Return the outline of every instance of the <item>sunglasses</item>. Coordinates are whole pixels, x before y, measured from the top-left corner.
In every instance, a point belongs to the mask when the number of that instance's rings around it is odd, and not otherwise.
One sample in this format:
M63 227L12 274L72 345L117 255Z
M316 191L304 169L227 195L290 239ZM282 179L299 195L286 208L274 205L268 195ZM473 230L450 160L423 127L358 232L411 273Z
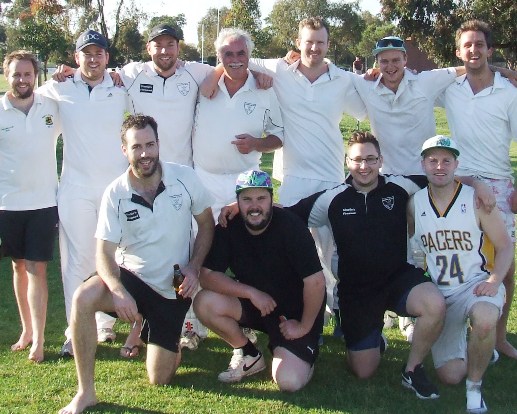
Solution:
M404 47L404 42L402 39L398 38L387 38L379 40L376 44L376 48L399 47L397 48Z

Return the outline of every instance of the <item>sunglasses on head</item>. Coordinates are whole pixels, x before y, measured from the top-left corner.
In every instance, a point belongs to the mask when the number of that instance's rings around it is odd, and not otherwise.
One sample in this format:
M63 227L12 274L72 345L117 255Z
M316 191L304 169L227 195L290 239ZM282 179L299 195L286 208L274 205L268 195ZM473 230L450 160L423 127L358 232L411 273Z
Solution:
M379 40L376 44L376 48L397 47L404 47L404 42L402 39L398 38L387 38Z

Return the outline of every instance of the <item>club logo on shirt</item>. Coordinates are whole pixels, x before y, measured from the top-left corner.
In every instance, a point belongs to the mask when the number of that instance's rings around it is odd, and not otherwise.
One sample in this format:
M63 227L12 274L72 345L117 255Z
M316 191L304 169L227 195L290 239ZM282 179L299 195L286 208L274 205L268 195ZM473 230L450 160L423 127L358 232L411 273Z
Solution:
M53 126L54 124L53 119L53 115L49 114L48 114L43 117L46 126Z
M249 115L255 110L256 106L256 104L245 102L244 103L244 109L247 115Z
M180 94L184 96L186 96L190 91L190 83L188 82L186 83L179 83L177 84L177 88Z
M172 195L171 197L172 203L174 208L178 211L181 209L182 205L182 194L177 194L179 195Z
M153 85L151 84L140 84L140 93L153 93Z
M382 198L382 202L384 207L389 210L392 210L394 206L394 196L392 196L388 197Z
M133 209L135 210L131 210L124 213L126 215L127 221L134 221L140 218L139 214L137 209Z
M467 210L466 208L466 204L464 203L462 203L461 206L461 210L462 214L465 214Z

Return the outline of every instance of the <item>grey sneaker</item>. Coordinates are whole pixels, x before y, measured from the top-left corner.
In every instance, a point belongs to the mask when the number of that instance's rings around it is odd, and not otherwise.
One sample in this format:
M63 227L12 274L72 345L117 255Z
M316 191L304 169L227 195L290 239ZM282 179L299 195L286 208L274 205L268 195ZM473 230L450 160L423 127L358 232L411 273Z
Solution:
M187 331L181 338L179 344L180 348L185 348L185 347L192 351L197 349L201 340L201 339L197 333L193 331Z
M233 354L228 369L220 373L218 376L219 381L227 383L237 382L241 381L245 377L250 376L263 370L266 368L265 361L263 355L259 352L257 356L253 357L249 355L243 355L242 349L234 349Z
M467 407L466 412L470 414L482 414L488 411L487 407L482 395L481 390L481 386L477 385L472 385L467 388L466 393Z
M405 367L403 367L402 372L402 385L407 388L413 390L418 398L423 399L434 399L439 398L439 393L437 387L433 383L429 381L424 370L423 364L418 364L414 369L414 371L405 372Z
M245 336L254 344L256 344L258 339L256 334L254 330L250 328L242 328L242 330Z
M62 346L60 353L60 356L65 357L73 358L74 354L73 352L73 348L71 339L67 339Z
M111 343L115 342L116 337L116 333L110 328L102 328L97 330L97 342L99 343L108 342L106 343Z

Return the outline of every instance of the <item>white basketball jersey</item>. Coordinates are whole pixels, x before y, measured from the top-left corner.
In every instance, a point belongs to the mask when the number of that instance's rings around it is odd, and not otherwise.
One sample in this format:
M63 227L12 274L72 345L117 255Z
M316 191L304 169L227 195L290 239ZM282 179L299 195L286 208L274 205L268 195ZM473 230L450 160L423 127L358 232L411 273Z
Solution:
M456 192L451 202L445 211L440 212L435 205L428 187L419 191L414 195L415 219L415 240L426 255L427 271L438 288L447 296L451 294L464 283L476 277L486 277L488 260L482 251L484 236L478 225L475 214L474 190L470 187L457 183Z

